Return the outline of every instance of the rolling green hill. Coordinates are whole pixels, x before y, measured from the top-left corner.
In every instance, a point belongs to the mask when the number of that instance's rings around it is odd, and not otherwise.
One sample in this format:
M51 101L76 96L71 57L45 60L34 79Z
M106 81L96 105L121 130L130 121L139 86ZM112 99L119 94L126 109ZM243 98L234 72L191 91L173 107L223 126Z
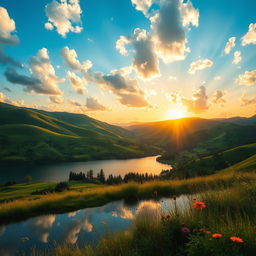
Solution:
M73 114L69 113L56 113L17 107L2 103L0 103L0 145L1 149L0 156L0 163L46 162L55 161L75 161L97 159L123 158L140 157L154 152L153 146L151 149L139 144L130 131L102 122L96 120L84 115Z
M143 124L129 127L129 130L133 131L140 139L142 143L146 143L156 145L166 150L166 153L170 155L187 150L198 155L205 155L224 150L241 145L252 143L256 142L256 125L240 125L228 122L223 122L223 120L216 120L196 118L184 118L177 120L170 120Z

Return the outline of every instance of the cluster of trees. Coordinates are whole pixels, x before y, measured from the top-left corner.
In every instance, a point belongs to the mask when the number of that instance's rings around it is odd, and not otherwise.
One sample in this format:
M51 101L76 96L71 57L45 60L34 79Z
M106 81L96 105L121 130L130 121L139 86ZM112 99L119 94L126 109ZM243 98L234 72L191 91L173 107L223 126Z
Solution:
M170 174L171 170L165 170L160 173L160 175L155 175L146 173L142 174L132 172L125 174L123 178L120 174L116 176L111 174L106 178L106 177L102 168L95 178L94 175L93 170L91 170L86 173L80 172L81 173L70 172L69 177L69 181L81 181L91 183L97 183L97 182L110 185L117 184L132 182L143 183L148 181L164 179L168 179L172 176Z
M228 161L227 161L222 153L218 152L207 157L203 157L199 156L200 157L186 156L180 156L175 158L175 161L173 161L173 166L172 177L175 178L182 179L186 179L198 176L204 176L213 174L218 171L222 169L227 168L229 165Z

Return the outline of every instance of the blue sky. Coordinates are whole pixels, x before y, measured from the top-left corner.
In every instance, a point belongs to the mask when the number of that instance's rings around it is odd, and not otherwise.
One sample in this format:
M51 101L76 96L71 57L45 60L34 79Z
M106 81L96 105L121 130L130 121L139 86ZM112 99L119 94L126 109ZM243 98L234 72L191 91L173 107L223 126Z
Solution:
M248 33L249 25L256 23L255 14L256 3L252 0L237 1L227 0L194 0L190 1L168 0L152 0L152 5L141 11L139 6L143 6L144 0L97 0L73 0L80 11L76 14L80 21L73 23L73 27L78 26L84 28L78 33L69 31L64 36L57 32L53 22L53 30L46 30L45 25L52 17L47 16L46 7L54 2L57 6L64 3L70 7L73 1L47 0L36 1L32 0L2 0L0 6L6 10L10 19L15 22L15 31L9 30L9 35L18 35L19 43L14 45L1 41L1 35L7 27L3 25L0 31L0 44L3 48L4 56L8 56L23 64L23 69L6 62L0 65L1 100L11 104L41 108L53 111L67 111L84 113L105 121L116 123L135 121L149 121L186 116L199 116L208 118L226 116L252 116L256 110L256 37L256 32L249 34L245 46L242 38ZM40 80L41 76L29 71L30 58L37 55L41 48L46 48L51 66L54 70L56 77L64 81L56 83L59 92L52 95L52 91L44 91L45 84L40 81L40 91L19 82L10 82L4 74L9 67L21 76ZM61 53L64 47L75 50L80 64L87 60L92 61L92 67L84 72L72 69ZM174 60L170 45L177 39L189 49L177 56L183 60ZM68 78L67 71L82 79L83 94L79 94ZM121 55L115 45L120 36L124 36L126 41L125 45L129 56ZM228 55L224 53L225 45L231 37L236 37L235 44ZM140 29L138 34L145 37L137 49L135 45L138 39L132 36L136 28ZM161 10L165 9L172 15L178 13L178 18L161 18ZM241 60L236 64L232 64L236 50L241 56ZM194 74L188 72L193 62L198 68L201 59L201 68L195 69ZM125 78L125 88L121 88L116 79ZM179 30L180 36L184 30L185 37L181 40L171 27ZM140 65L141 58L146 61L146 71ZM167 32L166 41L161 35L162 31ZM160 16L154 21L150 20L155 14ZM189 24L184 25L184 21L190 17ZM186 15L179 10L184 7ZM151 60L154 67L147 65ZM151 53L153 58L146 59ZM55 8L50 15L55 15ZM199 16L188 16L196 13ZM185 4L191 4L190 8Z

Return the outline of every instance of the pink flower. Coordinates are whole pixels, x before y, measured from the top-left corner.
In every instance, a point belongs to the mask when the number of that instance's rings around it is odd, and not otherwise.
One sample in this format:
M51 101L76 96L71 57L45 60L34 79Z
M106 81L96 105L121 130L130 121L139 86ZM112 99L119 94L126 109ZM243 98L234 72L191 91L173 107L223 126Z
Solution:
M189 233L190 231L190 229L186 227L184 227L180 230L184 233Z

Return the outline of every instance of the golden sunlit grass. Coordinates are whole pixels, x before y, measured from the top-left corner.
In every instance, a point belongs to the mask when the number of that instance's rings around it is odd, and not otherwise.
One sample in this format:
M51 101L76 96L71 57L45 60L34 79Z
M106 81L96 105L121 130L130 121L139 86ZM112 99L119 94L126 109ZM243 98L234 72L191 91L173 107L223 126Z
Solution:
M226 186L219 186L219 191L211 190L197 195L204 207L196 208L192 206L195 204L193 198L188 200L188 208L178 207L172 210L166 215L161 210L158 203L153 201L145 202L143 206L138 206L133 226L129 230L113 235L110 234L102 238L96 246L71 246L58 244L57 246L48 252L41 254L34 250L30 256L67 256L71 255L98 256L142 256L146 255L153 256L162 255L185 256L210 256L214 255L229 256L254 256L256 251L255 236L255 222L256 207L254 203L255 191L255 184L249 180L242 181L238 179L239 183L235 183L229 188L223 188ZM177 202L174 198L173 203Z
M0 204L0 224L1 224L24 219L34 216L45 214L61 213L69 211L72 211L87 207L99 206L114 200L127 199L137 199L150 198L154 197L154 192L157 191L157 197L184 194L189 194L229 187L242 181L256 181L256 174L248 173L243 174L237 175L229 174L215 175L184 180L162 181L155 181L142 184L137 184L133 183L95 188L79 191L68 191L60 193L55 193L41 196L37 198L22 199Z

